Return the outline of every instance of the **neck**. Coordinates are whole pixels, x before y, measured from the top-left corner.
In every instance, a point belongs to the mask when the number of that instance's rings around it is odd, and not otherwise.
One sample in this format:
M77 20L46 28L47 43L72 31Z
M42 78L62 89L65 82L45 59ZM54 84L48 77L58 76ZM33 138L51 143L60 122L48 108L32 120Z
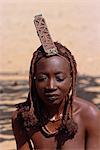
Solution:
M44 111L45 115L48 115L46 116L50 117L57 116L55 117L59 116L62 112L63 115L64 106L65 104L65 100L62 100L60 104L52 106L50 106L44 105Z

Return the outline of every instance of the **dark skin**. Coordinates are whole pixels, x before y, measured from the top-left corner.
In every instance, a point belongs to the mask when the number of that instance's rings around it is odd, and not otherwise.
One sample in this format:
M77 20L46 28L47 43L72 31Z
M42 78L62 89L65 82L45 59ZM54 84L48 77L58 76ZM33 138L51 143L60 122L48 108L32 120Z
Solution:
M38 95L40 97L43 104L43 108L46 115L53 116L55 116L56 120L59 117L63 110L65 101L65 98L70 88L72 80L71 78L70 71L70 67L68 62L65 57L59 56L53 56L48 58L43 58L39 60L35 67L35 72L36 80L35 82ZM100 124L99 119L100 121L100 115L99 111L95 105L77 97L75 97L73 104L73 117L75 121L78 125L78 131L74 138L74 139L66 141L64 145L63 144L62 149L69 150L98 150L100 146ZM47 138L40 132L42 131L38 131L32 134L30 133L35 149L41 149L45 150L46 149L50 150L52 149L56 149L56 144L57 144L54 137ZM25 134L23 127L22 129L19 122L16 122L16 116L17 118L16 111L13 116L13 128L18 150L29 150L29 147ZM58 127L60 126L61 120L57 121L59 122L50 123L52 122L48 121L47 126L50 130L51 132L55 132Z

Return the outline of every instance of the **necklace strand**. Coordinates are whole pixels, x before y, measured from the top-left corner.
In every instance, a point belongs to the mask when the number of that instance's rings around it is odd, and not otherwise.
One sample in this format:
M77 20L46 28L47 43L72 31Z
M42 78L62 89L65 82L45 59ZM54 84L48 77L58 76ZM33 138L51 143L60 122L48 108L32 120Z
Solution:
M57 129L55 132L51 132L46 125L42 127L43 132L47 134L48 135L55 135L57 133Z
M62 119L63 114L62 113L58 116L60 117L56 119L56 117L54 116L50 119L48 120L51 122L56 122L60 120L61 119Z

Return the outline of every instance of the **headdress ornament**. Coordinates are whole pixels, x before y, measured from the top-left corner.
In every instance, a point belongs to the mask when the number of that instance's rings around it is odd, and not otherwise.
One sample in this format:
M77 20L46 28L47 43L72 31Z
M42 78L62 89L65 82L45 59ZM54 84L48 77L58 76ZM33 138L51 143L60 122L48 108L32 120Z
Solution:
M34 19L34 22L37 32L38 35L42 45L45 53L46 53L46 56L50 56L58 54L57 48L56 47L54 43L55 42L53 42L48 29L44 18L43 19L42 15L36 15Z

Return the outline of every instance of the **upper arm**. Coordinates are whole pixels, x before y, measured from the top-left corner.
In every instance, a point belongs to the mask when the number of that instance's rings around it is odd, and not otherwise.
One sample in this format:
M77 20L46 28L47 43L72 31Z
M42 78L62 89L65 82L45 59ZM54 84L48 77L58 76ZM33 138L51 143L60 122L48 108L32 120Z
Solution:
M27 141L27 136L25 132L17 118L17 111L15 111L12 116L12 127L16 142L17 148L19 150L29 150L29 145Z
M85 117L86 132L87 134L86 141L86 150L93 150L91 149L95 150L98 150L100 147L100 114L99 110L96 110L98 109L94 107L96 106L89 106L87 112L86 117L85 115L86 119Z

